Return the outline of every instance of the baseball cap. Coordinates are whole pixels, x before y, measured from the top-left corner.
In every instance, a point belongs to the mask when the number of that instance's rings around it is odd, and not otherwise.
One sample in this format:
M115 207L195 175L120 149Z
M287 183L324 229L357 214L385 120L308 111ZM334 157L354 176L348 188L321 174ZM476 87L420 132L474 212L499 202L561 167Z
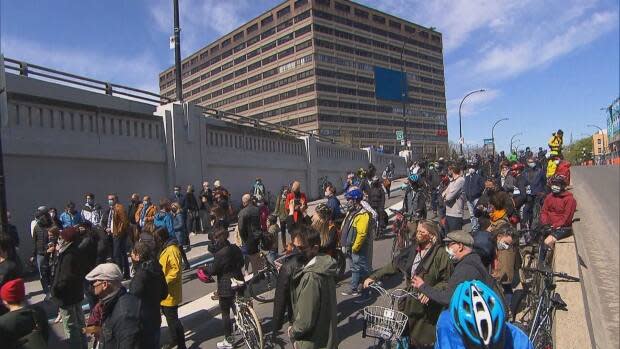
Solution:
M464 245L472 247L474 242L474 240L471 234L463 230L457 230L451 232L447 234L446 238L443 239L443 241L448 243L451 242L463 243Z
M104 281L123 281L123 275L120 269L116 264L112 263L103 263L96 267L85 276L86 280L91 281L101 280Z

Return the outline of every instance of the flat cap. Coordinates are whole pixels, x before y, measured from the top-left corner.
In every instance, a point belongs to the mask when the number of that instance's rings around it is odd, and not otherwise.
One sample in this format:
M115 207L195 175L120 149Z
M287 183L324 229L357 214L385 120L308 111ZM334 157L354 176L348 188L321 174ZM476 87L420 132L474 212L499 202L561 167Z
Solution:
M97 266L85 276L86 280L91 281L101 280L104 281L123 281L123 275L120 269L116 264L112 263L104 263Z
M446 238L443 239L443 241L448 243L451 242L463 243L465 245L471 247L473 246L474 240L471 234L463 230L457 230L451 232L447 234Z

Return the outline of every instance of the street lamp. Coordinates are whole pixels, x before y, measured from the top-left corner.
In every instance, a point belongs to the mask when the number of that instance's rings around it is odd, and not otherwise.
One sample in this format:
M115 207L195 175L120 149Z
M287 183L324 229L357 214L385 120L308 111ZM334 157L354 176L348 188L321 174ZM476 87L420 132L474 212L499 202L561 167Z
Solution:
M460 139L459 137L460 150L460 154L462 157L463 153L463 144L462 125L461 108L466 98L473 94L478 93L484 92L487 90L483 89L479 89L479 90L472 91L465 95L461 101L459 107L459 133Z
M510 144L510 151L512 154L513 144L514 138L519 135L521 135L524 133L520 132L515 134L511 137Z
M492 127L492 151L493 149L492 153L494 157L495 155L495 148L494 133L494 129L497 125L499 123L502 121L505 121L510 119L508 118L503 118L498 120L497 120Z

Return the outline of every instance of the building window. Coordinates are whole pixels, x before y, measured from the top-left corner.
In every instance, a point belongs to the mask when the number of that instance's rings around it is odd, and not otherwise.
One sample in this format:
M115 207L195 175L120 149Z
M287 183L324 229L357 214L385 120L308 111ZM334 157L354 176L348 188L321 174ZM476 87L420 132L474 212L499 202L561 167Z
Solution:
M260 40L260 35L258 35L253 37L248 40L246 46L248 46L248 47L256 43Z
M416 32L415 28L406 25L405 28L405 30L406 32L414 34Z
M312 40L308 40L300 44L296 45L295 49L296 49L297 53L298 52L302 50L312 46Z
M273 55L263 59L262 62L262 64L263 66L273 62L277 60L277 54L275 54Z
M337 2L335 2L335 8L336 10L349 13L350 11L350 6Z
M295 37L298 37L307 33L311 31L311 25L308 25L304 27L299 29L294 32L295 33Z
M261 47L261 52L264 53L276 47L277 44L276 41L274 41Z
M221 43L221 46L222 48L225 47L231 43L231 39L229 38L225 40Z
M363 10L356 8L354 10L354 14L358 17L368 19L369 17L369 13Z
M396 29L401 30L401 23L394 21L390 20L389 22L389 26L392 28Z
M271 29L264 31L261 35L261 39L264 39L276 33L276 28L271 28Z
M235 59L234 58L234 63L235 65L240 64L240 63L245 61L247 59L246 56L247 55L243 55L239 57Z
M278 45L281 45L293 39L294 34L292 33L291 33L282 37L277 40Z
M329 6L330 6L330 0L316 0L316 2L318 5Z
M266 26L268 24L273 22L273 16L271 15L261 20L261 27Z
M601 139L597 139L597 144L600 145L601 145Z
M247 28L246 31L247 34L251 33L257 30L258 30L258 23L254 23L254 24Z
M375 15L372 16L373 21L374 21L381 24L385 24L386 22L386 18L381 16Z
M294 53L295 50L294 47L291 47L287 49L278 53L278 59L281 59L290 55Z
M233 40L236 41L237 41L243 38L244 36L244 32L240 32L238 33L233 36Z
M255 50L254 50L250 52L246 55L246 58L249 59L256 56L260 54L260 48Z
M296 16L295 17L294 19L295 23L299 22L305 19L310 17L310 10L308 10Z
M294 4L294 8L297 9L308 4L308 0L296 0Z
M277 18L280 18L286 15L290 14L291 11L290 6L288 6L282 9L277 12Z
M248 71L250 71L261 67L261 61L257 61L257 62L251 64L247 66Z
M277 26L277 31L279 32L293 25L293 19L290 19L282 23Z

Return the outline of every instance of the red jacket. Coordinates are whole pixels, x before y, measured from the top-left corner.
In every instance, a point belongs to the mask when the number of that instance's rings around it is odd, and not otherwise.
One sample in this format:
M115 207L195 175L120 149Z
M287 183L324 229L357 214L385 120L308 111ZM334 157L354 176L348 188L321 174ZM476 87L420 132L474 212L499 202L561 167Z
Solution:
M565 191L557 195L552 193L551 193L546 196L541 210L540 219L541 224L546 225L550 225L555 228L562 227L569 227L572 225L572 221L576 208L576 201L571 192Z
M570 169L571 165L570 161L562 160L557 166L555 174L558 175L562 175L566 177L568 186L570 183Z
M285 208L288 216L290 201L291 201L295 199L295 193L291 192L287 194L285 206ZM307 205L307 201L305 193L301 192L299 196L303 206ZM293 217L293 221L296 222L299 220L300 216L300 212L296 211L295 210Z

